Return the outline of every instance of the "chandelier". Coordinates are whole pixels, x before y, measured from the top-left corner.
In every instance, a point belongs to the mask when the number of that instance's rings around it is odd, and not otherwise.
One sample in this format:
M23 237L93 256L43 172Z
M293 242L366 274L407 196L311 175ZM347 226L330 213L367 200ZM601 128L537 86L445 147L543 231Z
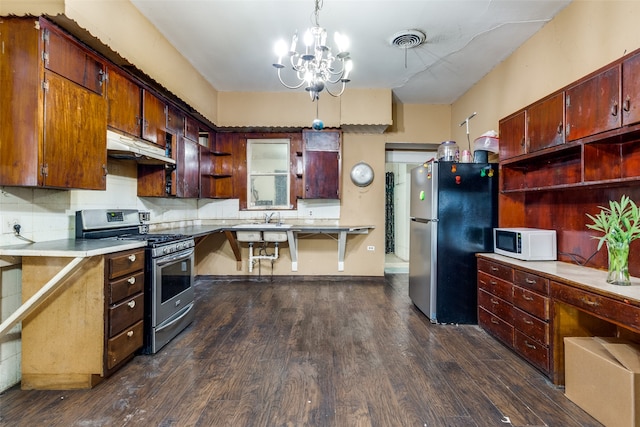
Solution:
M323 0L315 0L314 25L305 32L303 40L304 45L301 52L297 52L298 32L293 35L290 48L283 39L276 44L276 53L278 57L278 62L272 65L277 69L277 74L281 84L290 89L296 89L306 85L305 90L309 92L312 102L319 99L319 94L325 89L331 96L338 97L343 93L346 85L349 81L349 74L352 68L351 58L346 50L348 42L347 38L336 32L334 37L338 52L334 57L330 47L326 45L327 33L325 29L319 26L319 12L322 7ZM282 60L287 56L289 57L288 66L297 82L292 84L284 83L282 76L282 70L287 67ZM333 85L333 92L329 87Z

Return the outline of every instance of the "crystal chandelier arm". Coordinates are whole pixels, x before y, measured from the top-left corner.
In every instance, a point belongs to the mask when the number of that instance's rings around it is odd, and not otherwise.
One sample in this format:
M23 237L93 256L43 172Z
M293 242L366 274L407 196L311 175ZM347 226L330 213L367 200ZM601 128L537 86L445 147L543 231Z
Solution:
M346 81L343 80L342 83L340 92L335 94L331 92L329 86L325 86L326 91L332 96L334 97L338 97L342 95L344 92L346 85Z
M284 86L289 89L297 89L303 86L306 83L303 79L300 83L300 84L292 86L285 83L282 78L281 75L281 69L283 68L277 68L277 73L280 83Z

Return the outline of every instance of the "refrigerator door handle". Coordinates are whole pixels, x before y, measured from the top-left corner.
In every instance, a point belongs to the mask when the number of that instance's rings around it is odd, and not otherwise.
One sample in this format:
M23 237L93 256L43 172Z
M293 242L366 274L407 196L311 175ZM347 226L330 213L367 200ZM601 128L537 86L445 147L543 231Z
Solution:
M436 222L440 222L439 221L436 217L435 219L430 219L418 218L413 217L412 216L411 221L422 223Z

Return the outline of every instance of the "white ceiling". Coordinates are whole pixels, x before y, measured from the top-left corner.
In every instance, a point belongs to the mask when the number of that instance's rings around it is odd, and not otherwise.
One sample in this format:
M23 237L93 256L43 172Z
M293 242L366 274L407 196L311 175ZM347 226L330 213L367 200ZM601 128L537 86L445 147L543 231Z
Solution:
M403 103L451 104L564 8L571 0L324 0L319 15L319 23L331 35L337 30L349 38L351 56L354 66L348 88L391 88L396 100ZM288 90L279 83L272 63L277 60L273 47L279 39L289 40L297 29L301 35L312 23L315 0L130 0L218 91L275 92ZM395 33L416 28L426 34L426 43L411 49L403 49L390 45L390 39Z

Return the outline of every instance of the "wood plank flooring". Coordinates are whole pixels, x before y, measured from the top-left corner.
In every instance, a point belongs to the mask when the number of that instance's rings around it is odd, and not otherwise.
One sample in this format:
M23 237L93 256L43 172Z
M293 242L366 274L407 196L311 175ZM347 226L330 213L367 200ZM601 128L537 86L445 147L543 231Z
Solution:
M129 364L92 390L70 391L22 391L17 386L0 395L0 426L418 426L554 426L571 427L600 425L529 365L474 325L433 325L413 305L408 297L407 274L393 274L380 279L327 279L266 278L261 281L237 279L226 281L199 278L196 286L197 304L196 321L155 356L137 355Z

